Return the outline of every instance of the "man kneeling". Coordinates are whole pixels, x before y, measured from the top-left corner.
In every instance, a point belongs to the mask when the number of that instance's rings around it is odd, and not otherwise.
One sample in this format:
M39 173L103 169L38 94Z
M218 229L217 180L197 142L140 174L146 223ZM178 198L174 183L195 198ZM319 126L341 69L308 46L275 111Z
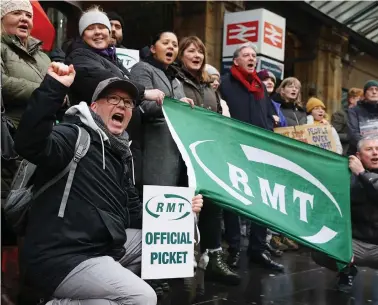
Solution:
M90 108L84 102L69 109L66 114L65 123L53 127L55 115L61 106L75 75L73 66L68 67L63 64L52 63L44 80L39 88L35 90L20 123L15 143L16 150L23 157L37 166L34 184L36 189L51 179L65 168L73 158L79 131L76 125L82 127L89 133L91 140L88 152L78 163L66 206L61 205L62 198L67 178L62 178L48 189L33 202L29 215L23 249L20 257L26 283L43 294L56 298L47 304L136 304L145 305L157 303L157 297L153 289L133 272L140 271L141 255L141 224L142 206L132 181L131 156L127 139L124 132L130 120L135 103L139 95L138 90L132 82L115 78L102 80L95 91ZM193 211L199 212L202 206L202 195L193 198Z
M370 136L360 140L358 144L358 151L356 156L349 156L349 167L353 175L351 183L351 208L352 230L353 243L354 263L357 266L369 267L374 269L378 269L378 136ZM345 291L349 291L352 286L354 276L356 273L356 268L352 268L345 272L340 272L339 289ZM318 264L335 271L337 270L335 261L320 252L317 252L312 255L315 262Z

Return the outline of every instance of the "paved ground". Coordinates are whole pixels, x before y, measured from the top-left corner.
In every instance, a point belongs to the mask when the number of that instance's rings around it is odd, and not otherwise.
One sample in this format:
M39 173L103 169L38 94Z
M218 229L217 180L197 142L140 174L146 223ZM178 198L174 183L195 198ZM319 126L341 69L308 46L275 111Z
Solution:
M206 292L204 297L194 302L193 304L218 305L229 305L233 304L242 305L269 305L273 304L278 305L378 305L378 271L364 268L359 268L359 273L356 279L352 294L348 295L339 292L335 290L336 277L335 274L327 270L316 265L311 259L308 252L304 251L295 253L285 253L283 257L279 259L286 267L286 272L283 274L274 274L249 263L243 250L240 272L243 278L241 285L236 287L229 287L219 284L208 282L205 283ZM188 304L187 299L183 291L181 281L176 281L172 284L171 293L166 295L164 299L159 303L162 305L175 305Z

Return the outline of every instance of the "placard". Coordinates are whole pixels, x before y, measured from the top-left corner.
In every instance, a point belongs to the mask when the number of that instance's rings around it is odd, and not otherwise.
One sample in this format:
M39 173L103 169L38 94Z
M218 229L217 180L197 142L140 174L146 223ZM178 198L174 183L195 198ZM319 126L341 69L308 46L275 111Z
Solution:
M332 125L327 125L312 124L310 125L301 125L289 127L285 127L275 128L274 132L309 144L317 146L324 149L330 150L336 152L336 146L335 141L332 134Z
M139 52L138 50L122 48L116 48L116 54L118 58L122 61L124 67L130 71L133 65L135 65L140 60L139 56Z
M144 185L143 194L143 229L142 252L142 273L141 275L143 279L179 278L194 277L194 215L192 211L192 199L194 196L194 188L155 186Z
M373 136L378 136L378 118L374 119L369 119L365 121L360 122L359 126L360 128L360 133L362 137Z

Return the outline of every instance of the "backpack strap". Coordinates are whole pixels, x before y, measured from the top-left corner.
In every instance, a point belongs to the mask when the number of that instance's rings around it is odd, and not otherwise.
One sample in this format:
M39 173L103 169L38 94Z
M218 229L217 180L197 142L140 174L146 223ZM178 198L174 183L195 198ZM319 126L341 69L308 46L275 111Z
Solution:
M58 217L63 218L69 195L77 165L80 160L85 156L89 148L91 139L89 134L84 128L74 125L79 129L78 141L77 139L75 154L69 165L69 173L66 184L62 199L59 210Z
M43 185L38 191L33 194L33 200L40 196L43 193L50 187L65 176L70 170L72 162L72 159L71 162L59 173L53 178ZM77 140L75 146L75 154L79 147L80 143L80 139L82 138L81 131L83 130L87 133L84 129L76 125L75 125L79 130L79 132ZM28 166L32 165L33 164L29 163ZM32 166L36 167L35 165ZM89 138L89 133L88 136Z

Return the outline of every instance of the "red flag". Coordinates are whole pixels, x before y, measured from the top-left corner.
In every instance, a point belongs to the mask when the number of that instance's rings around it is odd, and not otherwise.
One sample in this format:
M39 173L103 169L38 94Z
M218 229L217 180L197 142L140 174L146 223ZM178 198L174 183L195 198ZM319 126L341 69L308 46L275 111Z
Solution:
M42 41L43 43L41 48L45 51L51 51L54 43L55 37L55 29L45 12L41 6L38 1L31 1L33 8L33 23L34 25L30 35Z

